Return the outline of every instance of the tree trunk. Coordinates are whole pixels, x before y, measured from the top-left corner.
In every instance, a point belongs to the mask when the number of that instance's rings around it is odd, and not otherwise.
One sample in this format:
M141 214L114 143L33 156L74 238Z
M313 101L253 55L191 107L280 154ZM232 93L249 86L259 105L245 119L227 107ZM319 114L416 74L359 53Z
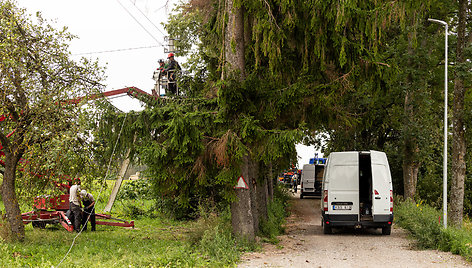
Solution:
M403 171L404 193L404 198L413 200L416 193L417 181L418 174L420 165L417 160L417 155L419 151L418 145L416 141L416 138L410 135L406 135L409 131L410 122L415 116L411 102L412 94L407 91L405 96L404 107L404 126L403 133L404 131L403 150Z
M241 8L234 7L233 0L226 0L226 10L228 17L228 22L226 27L225 38L225 67L230 74L236 71L239 72L239 77L242 81L246 77L245 70L245 51L244 28L244 16L243 9Z
M259 223L261 219L267 220L268 214L268 187L267 178L264 166L262 162L259 162L257 170L256 182L255 197L255 204L257 213L255 221L256 225L255 226L255 231L259 230Z
M464 190L464 185L466 169L465 157L466 151L464 124L464 99L465 93L464 82L461 74L457 73L461 70L457 70L455 76L454 87L453 124L452 164L452 176L450 196L450 216L451 224L457 226L461 226L463 218ZM459 10L457 34L456 61L458 65L464 63L465 59L463 51L467 44L465 36L467 3L469 2L465 0L459 0Z
M269 163L267 172L268 184L267 186L268 190L268 202L272 201L274 196L274 185L276 185L277 181L276 183L277 178L274 178L273 173L273 167L272 163Z
M249 179L251 181L250 186L252 213L254 229L256 233L259 228L260 218L263 213L261 205L263 204L261 201L261 195L263 191L263 184L258 180L259 170L259 165L251 158L249 158L249 164L248 168L250 176Z
M254 187L250 178L250 161L249 156L245 156L243 160L243 164L241 170L241 174L248 184L250 189L235 189L236 196L236 200L231 204L231 217L233 233L237 236L248 240L249 241L255 241L255 233L256 231L254 227L255 226L253 214L253 206L251 196L251 191L253 191Z
M248 155L244 156L241 172L249 186L250 190L242 189L236 189L236 194L237 200L231 204L232 222L233 231L236 235L247 239L254 242L258 223L257 207L255 203L257 199L255 197L257 184L254 184L256 176L253 175L258 171L254 171L253 159ZM245 53L244 30L244 19L243 9L233 6L233 0L225 0L225 8L228 20L227 22L224 40L224 55L225 57L222 78L224 79L231 75L237 74L236 78L242 81L245 79Z
M16 169L19 159L20 158L7 151L5 154L5 167L2 186L1 188L2 194L2 200L5 208L6 216L8 222L10 226L12 240L23 241L25 237L25 231L18 202L16 195L15 189Z
M419 165L408 159L404 159L403 162L403 168L404 190L404 198L414 200L414 197L416 193L417 179L418 174L419 170Z

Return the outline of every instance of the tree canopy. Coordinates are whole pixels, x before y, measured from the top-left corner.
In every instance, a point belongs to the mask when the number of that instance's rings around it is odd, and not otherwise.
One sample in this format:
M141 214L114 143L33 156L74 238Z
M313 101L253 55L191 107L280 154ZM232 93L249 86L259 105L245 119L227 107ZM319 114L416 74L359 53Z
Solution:
M21 187L18 191L15 184L18 178L25 179L25 185L38 186L55 176L61 178L60 174L64 174L79 166L77 162L62 170L57 170L58 167L66 167L69 165L57 165L71 162L72 158L79 159L72 154L74 146L86 143L90 134L86 130L87 123L93 116L89 117L91 110L83 109L64 101L96 92L103 87L100 83L104 72L96 63L85 60L79 63L71 60L67 44L74 36L68 33L66 29L57 30L52 27L38 14L35 23L23 10L18 8L10 1L2 1L0 5L0 73L0 115L4 120L0 121L0 140L4 154L2 169L3 180L1 194L14 239L24 239L24 228L21 218L16 191L25 192L29 187ZM68 174L77 175L79 170Z

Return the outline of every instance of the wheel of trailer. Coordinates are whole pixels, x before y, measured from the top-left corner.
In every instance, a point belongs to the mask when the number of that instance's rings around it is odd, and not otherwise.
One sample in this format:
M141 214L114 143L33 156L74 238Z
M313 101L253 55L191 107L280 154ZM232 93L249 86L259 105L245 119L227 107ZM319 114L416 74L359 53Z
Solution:
M33 227L36 228L44 229L46 226L46 222L40 221L33 221L32 224Z
M325 224L323 224L323 233L326 234L331 234L332 232L332 230L331 226L329 226Z
M388 227L382 227L382 235L390 235L391 233L391 226L386 226Z

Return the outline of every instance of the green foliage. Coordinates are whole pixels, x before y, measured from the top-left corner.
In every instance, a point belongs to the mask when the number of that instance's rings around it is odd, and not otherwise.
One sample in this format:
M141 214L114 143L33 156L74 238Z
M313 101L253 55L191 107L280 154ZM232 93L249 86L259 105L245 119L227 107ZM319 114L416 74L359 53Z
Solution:
M121 213L125 216L129 218L135 219L138 218L146 217L150 218L155 217L157 211L154 202L147 202L143 200L126 200L124 201L120 201L121 207Z
M232 235L230 226L225 227L220 225L216 225L211 229L205 231L201 240L199 243L199 248L205 255L215 259L220 262L221 265L228 265L237 262L239 259L240 253L237 247L236 242Z
M6 118L0 122L0 141L3 147L5 167L0 169L3 179L2 196L13 233L20 241L25 237L18 204L18 200L30 198L38 194L55 193L53 189L47 187L53 183L66 181L65 175L76 176L83 172L94 170L96 166L91 157L90 151L81 147L87 144L93 135L89 124L83 123L96 119L100 109L98 105L90 104L87 109L76 105L85 103L82 97L99 92L104 87L101 83L104 69L95 62L84 59L77 61L71 59L67 44L75 37L64 29L54 29L38 12L34 21L24 10L16 7L14 1L0 1L0 86L0 114Z
M287 189L279 184L275 188L275 195L273 199L268 206L268 215L267 220L262 219L260 225L260 235L267 241L271 243L277 243L278 241L277 235L278 236L284 233L283 223L285 223L285 219L288 215L287 213L287 209L289 197Z
M472 259L472 233L470 229L467 225L461 228L449 227L445 229L442 226L441 212L426 204L407 201L397 201L395 208L395 223L408 230L417 241L420 248L427 248L438 249L444 251L449 251L455 254L458 254L470 260Z
M441 213L435 209L427 205L421 203L417 204L413 202L404 201L398 204L395 208L395 221L400 226L410 231L414 237L418 240L418 245L422 248L436 248L441 234L441 225L440 221L441 217Z
M117 196L118 199L125 199L129 200L144 199L151 199L152 197L152 186L150 181L146 179L139 179L137 180L133 180L126 183L121 187L119 192Z

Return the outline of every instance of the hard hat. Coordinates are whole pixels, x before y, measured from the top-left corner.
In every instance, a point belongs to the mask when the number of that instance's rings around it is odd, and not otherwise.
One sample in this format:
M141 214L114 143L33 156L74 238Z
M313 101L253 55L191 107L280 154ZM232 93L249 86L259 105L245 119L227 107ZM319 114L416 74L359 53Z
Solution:
M173 53L169 53L168 56L168 58L173 57L174 57L174 54Z
M85 197L87 194L86 190L81 190L80 195L81 197Z

